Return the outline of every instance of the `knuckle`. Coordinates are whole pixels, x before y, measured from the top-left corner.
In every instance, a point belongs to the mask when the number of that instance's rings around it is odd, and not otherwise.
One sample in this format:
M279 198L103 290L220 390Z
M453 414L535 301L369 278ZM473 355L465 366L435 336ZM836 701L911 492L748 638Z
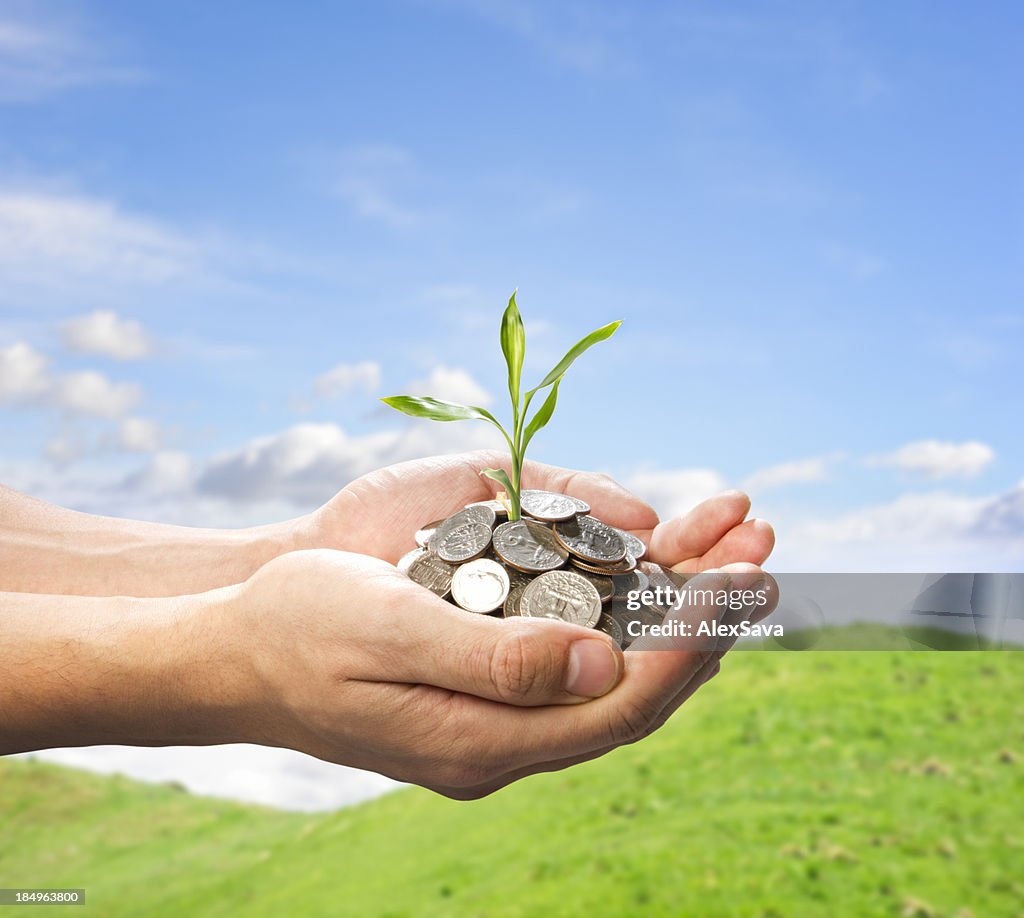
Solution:
M636 742L651 734L657 727L658 711L648 702L626 701L615 708L610 717L609 732L612 742L617 745L627 744Z
M489 669L492 686L497 697L503 700L514 700L532 697L538 694L551 683L553 672L549 655L536 652L536 644L523 634L511 630L508 634L502 636L493 648Z

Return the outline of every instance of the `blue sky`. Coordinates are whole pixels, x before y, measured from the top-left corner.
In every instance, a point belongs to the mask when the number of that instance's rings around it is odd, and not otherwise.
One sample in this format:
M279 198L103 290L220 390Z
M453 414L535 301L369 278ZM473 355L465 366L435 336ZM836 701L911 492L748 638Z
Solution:
M353 476L386 460L492 442L486 430L442 429L386 415L373 398L420 386L454 396L492 394L503 409L497 320L515 286L530 332L527 371L538 376L586 329L622 317L622 332L572 369L554 423L537 439L533 455L558 464L608 469L671 513L721 486L745 486L780 531L779 565L799 567L1018 567L1024 558L1024 438L1016 419L1023 387L1022 201L1019 43L1024 17L1017 6L754 4L511 3L500 0L386 0L373 4L254 4L0 3L0 349L0 462L8 483L85 509L232 526L301 511ZM245 481L226 494L217 481Z
M408 391L504 404L496 325L508 294L517 286L529 333L527 374L538 378L585 330L622 317L621 333L583 358L566 379L554 423L537 437L532 454L553 463L608 470L670 514L723 487L744 486L778 531L776 570L1021 570L1024 554L1022 227L1021 8L1016 4L719 4L416 0L317 4L0 2L0 482L88 511L230 527L297 514L380 463L494 442L485 428L409 421L377 408L376 396ZM276 749L134 750L99 748L50 752L60 760L292 807L324 808L390 788L392 782Z

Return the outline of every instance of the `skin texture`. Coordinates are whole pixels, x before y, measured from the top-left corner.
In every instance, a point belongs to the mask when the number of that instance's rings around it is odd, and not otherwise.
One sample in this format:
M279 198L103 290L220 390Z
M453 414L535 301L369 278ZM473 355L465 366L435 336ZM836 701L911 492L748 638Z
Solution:
M295 748L326 760L366 768L464 800L482 796L526 775L567 767L648 735L717 671L729 643L642 639L651 649L622 653L606 635L560 622L526 619L503 621L461 611L412 583L390 564L411 547L415 528L494 492L478 470L502 464L500 455L483 452L400 464L358 479L309 517L236 535L104 520L38 504L6 491L7 518L0 550L36 573L15 575L39 590L0 594L0 753L108 742L149 745L251 742ZM605 476L527 463L523 486L569 492L591 503L594 514L643 538L655 562L693 573L711 588L755 586L774 541L770 525L746 519L750 501L736 491L708 500L682 519L661 523L652 509ZM155 584L171 598L95 598L129 590ZM688 609L694 621L722 621L721 608ZM49 589L43 571L55 563L59 590ZM62 520L73 523L72 534L46 528ZM751 609L739 616L763 615L771 609ZM194 557L200 570L179 570ZM104 570L97 578L90 558Z

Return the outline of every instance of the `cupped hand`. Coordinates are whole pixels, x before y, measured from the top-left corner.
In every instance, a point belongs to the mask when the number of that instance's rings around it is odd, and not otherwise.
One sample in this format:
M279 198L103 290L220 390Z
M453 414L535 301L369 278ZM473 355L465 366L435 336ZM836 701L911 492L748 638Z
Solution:
M465 612L434 596L379 559L345 551L317 550L288 553L267 564L240 588L232 604L254 678L249 693L250 724L247 735L252 741L291 747L331 761L372 770L460 799L477 799L529 774L560 769L598 756L649 735L717 671L727 644L694 646L670 642L657 649L622 653L606 635L562 622L525 619L501 620ZM717 590L739 577L760 578L759 564L771 550L773 535L766 523L744 521L749 505L743 494L729 493L705 502L684 518L659 524L655 512L605 477L532 464L526 471L525 486L570 492L589 502L595 514L646 539L653 560L686 572L720 568L695 580ZM390 559L409 547L401 532L491 494L476 473L494 461L494 455L474 454L391 467L355 483L325 510L325 524L339 526L338 541L354 539L362 551ZM697 618L720 621L719 608L692 609Z
M415 547L414 532L423 525L452 514L470 502L494 498L496 484L480 474L485 467L508 468L507 456L491 450L408 461L375 471L352 482L311 518L316 545L367 554L394 563L402 554ZM528 460L523 469L523 488L569 493L590 503L594 516L637 535L649 546L649 559L686 572L697 572L739 562L761 565L774 547L774 532L764 520L747 520L750 500L738 491L725 492L702 503L686 516L661 523L652 507L601 473L572 471Z

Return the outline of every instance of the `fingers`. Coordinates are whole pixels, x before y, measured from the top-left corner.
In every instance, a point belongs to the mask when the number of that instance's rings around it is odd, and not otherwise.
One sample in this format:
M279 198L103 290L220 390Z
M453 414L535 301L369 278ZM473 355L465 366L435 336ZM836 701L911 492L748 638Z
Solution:
M436 791L454 799L465 800L479 799L523 778L536 774L558 771L599 758L618 748L622 744L613 744L579 755L547 761L516 769L478 785L470 787L432 787ZM707 661L690 680L685 687L655 720L653 730L659 729L679 707L717 674L721 668L720 659L714 658Z
M717 662L713 643L705 647L678 647L667 651L627 653L624 674L615 689L585 704L526 707L490 700L495 669L479 662L463 666L465 657L456 651L459 637L448 630L447 623L439 623L441 638L433 647L433 655L455 660L454 670L443 660L432 682L462 682L475 685L483 698L457 691L451 695L419 694L415 697L432 699L426 708L411 704L399 685L374 688L378 700L397 694L405 700L398 705L378 704L376 717L389 708L390 733L398 738L406 731L415 733L430 724L429 741L434 753L426 761L421 757L412 771L397 776L439 789L450 796L479 796L525 773L587 759L622 744L636 741L656 729L663 721L666 707L674 704L694 678L704 678ZM711 603L695 602L689 611L691 624L711 626L720 620L720 608ZM533 635L543 634L546 641L579 634L578 630L560 623L534 623ZM696 576L689 582L698 589L727 589L732 580L729 574L711 573ZM465 617L480 626L480 636L489 624L505 630L518 624L463 616L447 607L466 626ZM551 690L558 682L550 679L537 681ZM551 671L569 672L562 656L562 666L554 665ZM401 656L417 656L414 644ZM445 674L454 671L465 674L454 679ZM368 692L372 683L363 681Z
M368 648L367 659L356 677L369 681L423 683L515 706L532 706L575 703L603 695L616 686L624 671L624 655L612 639L603 633L552 620L521 618L503 620L459 610L410 583L411 590L396 582L388 603L392 610L384 625L385 635L364 635Z
M673 565L684 559L698 559L709 551L732 529L742 523L750 509L750 497L738 491L727 491L700 503L684 517L672 519L657 526L651 536L649 551L651 560L666 565Z
M493 769L491 777L546 762L585 755L608 747L638 740L653 730L662 711L703 667L713 652L712 644L660 652L632 652L626 655L626 671L615 690L584 705L557 708L551 707L530 711L508 708L497 710L491 707L484 730L496 732L489 745ZM720 610L712 604L695 603L690 612L690 622L696 630L701 623L709 627L720 620ZM698 589L727 588L729 574L703 574L693 579Z
M769 556L774 548L775 540L774 530L766 520L754 519L745 521L726 532L719 541L701 557L696 557L674 566L675 570L685 572L713 568L722 569L731 563L742 562L758 565L762 564Z
M583 500L590 504L592 514L609 524L627 530L649 531L658 525L658 517L653 508L604 473L574 471L529 461L523 467L523 488L548 490L570 494Z

